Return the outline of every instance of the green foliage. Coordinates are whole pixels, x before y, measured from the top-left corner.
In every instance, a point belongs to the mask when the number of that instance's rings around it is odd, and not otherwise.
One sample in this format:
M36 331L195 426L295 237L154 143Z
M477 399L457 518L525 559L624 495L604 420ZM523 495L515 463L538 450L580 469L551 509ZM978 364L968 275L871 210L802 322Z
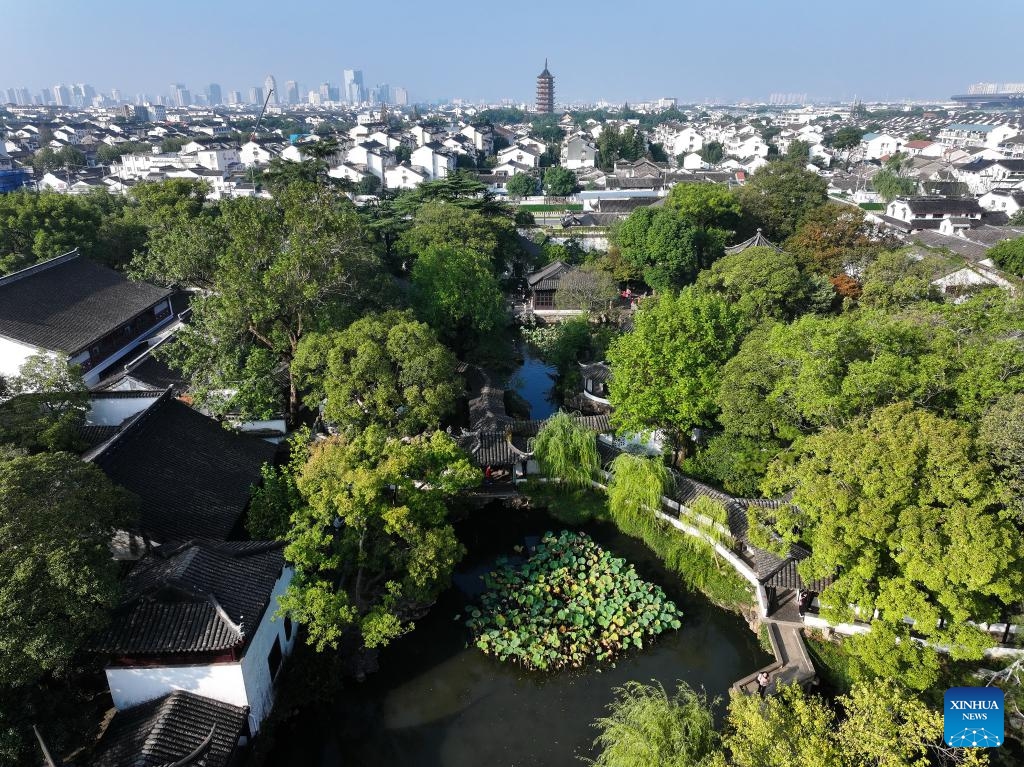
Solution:
M1021 532L1003 512L991 467L979 456L968 427L903 403L876 410L871 416L844 430L827 430L802 442L796 460L774 464L765 488L774 494L791 488L803 536L813 553L799 565L804 578L835 578L822 597L826 618L848 619L856 606L864 616L878 608L887 624L897 625L905 616L916 620L915 632L958 646L955 650L971 656L983 649L963 628L968 620L985 621L998 619L1002 606L1018 600L1024 577ZM789 534L788 525L779 534Z
M764 319L790 319L802 308L809 286L791 254L766 247L754 247L719 259L707 270L701 272L697 282L698 289L716 292L724 297L746 316L751 326Z
M798 222L794 232L785 243L785 249L795 255L803 267L830 276L840 274L848 265L861 266L868 264L886 247L890 244L889 240L876 238L869 235L865 223L865 213L858 208L834 203L828 203L805 213Z
M1014 215L1010 217L1009 221L1009 225L1016 227L1024 226L1024 210L1018 210Z
M673 186L666 200L666 205L677 210L689 224L705 231L715 228L730 232L738 228L741 222L742 209L734 193L723 185L707 183L684 183Z
M721 748L721 739L715 728L713 709L720 701L709 700L704 692L697 693L684 682L680 682L676 691L671 697L661 685L646 685L632 681L615 690L616 698L608 707L610 714L597 720L593 725L601 731L594 744L602 750L593 764L597 767L713 767L725 764Z
M656 524L655 513L661 510L661 499L670 485L671 477L669 470L659 458L647 458L626 453L622 453L615 458L610 467L611 477L608 483L609 509L618 527L628 534L636 536Z
M579 421L564 411L559 411L545 422L535 438L531 439L531 448L542 471L549 479L556 480L568 489L587 487L601 467L594 433L581 425Z
M324 403L323 413L327 421L347 429L362 429L374 423L384 426L392 433L409 436L438 428L443 417L452 411L462 388L456 373L456 358L439 340L429 326L415 320L411 312L392 311L364 316L344 330L306 336L299 344L294 363L298 384L308 392L306 399L312 409Z
M994 403L981 420L978 431L978 442L1006 485L1011 494L1013 507L1019 515L1024 514L1024 394L1004 395Z
M379 289L377 264L365 244L359 220L347 198L329 190L301 184L293 185L273 200L249 198L221 201L218 218L176 219L167 235L151 245L152 257L146 266L170 283L192 274L203 274L210 291L192 299L193 320L178 334L168 353L173 363L189 377L195 402L217 413L238 412L245 416L266 417L284 409L294 423L300 403L292 362L305 334L341 325Z
M782 686L778 695L761 700L755 696L734 694L730 702L724 741L733 767L803 767L811 764L823 767L922 767L983 766L989 764L987 753L981 749L957 749L946 747L942 741L943 725L941 712L931 709L892 679L857 683L849 693L838 698L843 716L838 717L820 697L804 692L798 685Z
M657 290L676 289L692 282L701 267L709 265L722 253L728 232L712 227L705 231L693 226L685 215L672 207L639 207L614 230L614 239L623 260L637 272L642 274L645 282Z
M863 290L860 301L863 306L891 311L903 309L923 301L941 302L941 292L932 283L938 261L937 257L916 257L904 251L882 252L867 266L863 281Z
M411 299L418 316L430 325L444 341L464 351L502 326L505 320L504 301L500 288L485 257L473 250L451 247L430 246L417 260L411 272Z
M887 160L883 168L871 178L872 187L887 203L899 197L905 197L915 193L918 186L917 179L908 175L909 166L904 157L898 154Z
M535 193L537 186L537 181L534 177L527 173L517 172L509 180L506 186L506 190L509 195L519 197L524 197L531 196Z
M703 161L711 165L716 165L724 159L725 155L724 148L721 142L717 141L711 141L703 144L702 148L698 153Z
M284 557L295 567L295 577L280 602L282 611L307 628L310 642L317 650L336 649L346 632L357 632L365 648L379 648L414 627L411 621L447 587L454 567L464 552L449 522L446 503L458 493L481 482L481 474L443 431L404 440L391 436L375 425L351 440L336 438L319 442L311 448L309 459L295 479L305 503L293 511Z
M647 151L647 144L642 134L633 125L628 125L620 130L613 126L605 126L597 139L599 165L604 170L612 170L616 161L634 161L643 158Z
M33 169L40 176L48 172L69 168L84 168L86 164L86 157L82 152L71 146L66 146L56 150L49 147L44 147L35 153L32 160Z
M69 671L74 658L89 637L102 628L119 598L118 568L108 548L116 531L129 527L133 505L128 493L114 486L98 468L69 453L44 453L32 456L9 454L0 460L0 566L5 574L0 587L0 685L19 686L36 684L47 674L63 675Z
M247 531L253 540L284 540L289 530L292 512L304 503L295 479L308 459L311 436L309 427L303 425L288 438L289 458L287 465L277 468L268 463L261 467L261 483L250 488L250 502L246 522Z
M17 191L0 196L0 276L30 266L35 263L61 255L77 248L84 257L113 266L120 266L130 257L132 249L142 244L139 234L125 225L121 213L125 206L124 199L101 192L94 192L84 195L71 195L48 191L40 192Z
M730 755L730 764L736 767L805 767L812 764L821 767L840 767L845 764L843 752L835 740L835 714L819 697L806 695L797 685L779 687L778 693L763 700L756 696L733 693L730 701L723 740Z
M1019 237L1011 240L1003 240L991 248L986 255L994 260L999 267L1018 276L1024 276L1024 237Z
M123 156L129 154L152 154L152 144L142 141L127 141L112 145L104 145L98 148L96 152L96 159L100 164L108 165L117 161Z
M729 433L712 436L705 446L687 457L681 469L687 474L722 487L728 492L739 497L753 498L760 494L760 485L769 464L782 448L781 443L768 440L761 440Z
M189 143L190 139L186 136L169 136L164 138L161 144L160 151L163 153L178 153L184 145Z
M694 427L712 425L717 411L715 401L723 365L735 351L742 336L742 319L738 310L719 296L688 289L676 296L668 293L644 302L634 317L634 330L616 339L608 351L608 359L614 371L610 384L610 399L614 407L613 420L617 427L626 431L647 433L660 428L668 428L678 435L686 434Z
M77 451L85 446L78 432L89 406L89 393L83 382L80 369L50 355L38 354L29 357L21 367L19 374L7 383L7 393L0 392L0 444L6 443L30 452L49 451Z
M843 640L842 649L848 661L848 673L853 680L897 680L908 688L920 691L928 690L936 684L940 676L940 668L938 652L913 640L906 624L876 620L871 623L871 632L851 636Z
M571 195L578 190L578 182L576 176L571 170L558 166L551 166L545 171L543 182L544 189L547 195L558 197L566 197Z
M432 248L472 251L487 260L495 276L500 275L520 261L521 254L511 217L491 215L473 210L466 210L456 203L442 201L425 203L416 212L412 227L403 233L399 240L399 247L411 259L418 258Z
M532 507L545 509L550 517L563 525L572 526L579 526L591 521L607 519L607 500L603 493L590 487L568 490L557 483L529 480L525 487L520 483L520 490L528 496Z
M827 182L816 174L805 170L803 164L783 160L770 163L756 171L738 193L739 200L745 211L763 227L767 236L777 239L788 237L807 214L827 201Z
M496 570L483 578L487 590L481 597L481 608L467 606L468 622L478 648L500 660L512 660L534 670L556 670L581 667L592 661L609 661L630 647L641 648L665 631L679 628L682 614L659 587L641 580L632 565L604 551L585 534L563 531L559 534L545 533L527 561L519 565L499 558Z

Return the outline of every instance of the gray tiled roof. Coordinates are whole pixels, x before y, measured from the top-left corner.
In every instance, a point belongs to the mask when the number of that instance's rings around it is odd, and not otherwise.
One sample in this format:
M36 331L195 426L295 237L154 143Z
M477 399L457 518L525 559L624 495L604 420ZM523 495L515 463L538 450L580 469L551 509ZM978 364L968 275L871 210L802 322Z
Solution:
M246 725L248 708L235 706L183 691L175 691L165 696L116 713L105 731L88 763L89 767L167 767L199 751L192 764L203 767L226 767L231 763L240 737Z
M269 605L273 589L284 564L281 542L193 542L176 547L162 546L136 564L124 581L126 600L115 611L109 626L92 644L95 651L118 655L160 655L216 652L243 647L252 636Z
M242 516L248 504L251 486L259 482L261 465L273 460L277 448L265 441L237 434L175 399L167 392L97 453L86 456L114 481L139 496L141 503L137 529L149 538L162 543L198 538L223 540L228 537Z
M169 295L169 290L144 283L132 282L113 270L95 263L73 252L0 278L0 335L21 342L45 349L73 354L87 347Z

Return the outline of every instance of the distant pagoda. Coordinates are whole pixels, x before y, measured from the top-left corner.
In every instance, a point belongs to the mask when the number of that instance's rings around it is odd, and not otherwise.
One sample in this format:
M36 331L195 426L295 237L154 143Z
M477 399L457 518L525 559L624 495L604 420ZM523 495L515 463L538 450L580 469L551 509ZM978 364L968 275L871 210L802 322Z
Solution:
M542 114L550 114L554 112L554 76L549 72L547 60L546 58L544 69L537 77L536 96L536 112Z

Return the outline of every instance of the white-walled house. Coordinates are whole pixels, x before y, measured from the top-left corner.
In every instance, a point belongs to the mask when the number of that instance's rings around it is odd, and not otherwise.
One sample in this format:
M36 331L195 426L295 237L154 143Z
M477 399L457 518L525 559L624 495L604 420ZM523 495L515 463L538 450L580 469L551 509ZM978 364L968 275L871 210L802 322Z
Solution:
M240 707L249 707L250 730L255 735L273 707L275 680L294 646L298 627L287 618L278 617L278 600L285 592L294 572L285 565L281 542L192 542L161 546L136 563L124 581L125 599L113 614L110 624L91 644L94 651L106 657L105 673L115 708L121 711L180 690Z
M705 140L703 134L691 127L687 127L674 135L670 140L667 147L670 155L677 156L681 154L697 153L702 149Z
M407 163L403 163L387 169L385 173L385 185L387 189L412 189L429 180L431 175L424 169Z
M111 364L145 344L146 340L174 321L169 290L144 283L130 281L113 270L95 263L74 251L0 278L0 375L13 376L30 356L43 353L61 357L82 368L86 385L94 385Z
M598 149L593 143L584 137L577 135L568 138L563 145L561 152L561 164L565 167L572 170L595 167L597 163Z
M903 140L886 133L865 133L861 140L862 155L864 159L877 160L883 157L895 154L903 149L904 144Z
M979 198L979 203L986 211L1006 213L1010 217L1024 209L1024 189L1004 190L1000 189L987 192Z
M497 154L497 165L501 165L512 162L532 168L537 168L540 164L540 156L541 152L530 146L523 146L518 144L501 149Z
M410 165L422 168L428 172L432 180L446 177L456 169L456 159L451 155L438 143L432 142L416 148L411 154Z
M239 151L239 161L248 167L255 165L268 165L272 158L276 155L265 147L255 142L250 140L243 145Z

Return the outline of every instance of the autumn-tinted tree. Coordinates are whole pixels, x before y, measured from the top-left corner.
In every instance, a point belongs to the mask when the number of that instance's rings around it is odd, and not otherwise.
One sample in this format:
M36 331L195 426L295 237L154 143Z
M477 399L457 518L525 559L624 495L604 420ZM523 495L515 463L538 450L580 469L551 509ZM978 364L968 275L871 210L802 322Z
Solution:
M412 302L418 316L433 328L443 340L461 351L466 350L501 326L505 321L504 300L499 286L491 271L488 260L475 251L456 247L431 246L420 255L413 267L410 280Z
M785 160L769 163L756 171L738 193L739 200L745 211L763 227L767 236L780 240L792 234L806 215L827 202L827 182L816 174L805 169L804 164Z
M803 266L830 276L838 274L848 265L862 266L870 262L882 248L890 244L887 240L872 239L867 232L864 221L864 212L853 206L828 203L806 213L792 236L784 244L785 249L797 256Z
M344 330L306 336L299 345L295 365L311 406L324 405L323 412L327 420L345 429L360 430L374 423L385 427L392 433L409 436L438 428L442 418L451 412L462 388L455 371L455 356L438 341L434 331L424 323L416 321L410 312L390 311L361 318Z
M626 431L646 433L663 428L673 435L677 443L695 427L713 425L717 410L715 402L723 365L735 351L742 336L743 319L738 310L720 296L689 288L676 295L666 293L644 302L634 317L634 330L616 339L608 351L608 359L614 371L610 384L610 399L614 407L613 420L617 427Z
M609 273L592 265L588 265L581 268L573 270L562 276L555 294L555 306L560 309L583 309L588 312L607 311L610 304L618 295L617 283Z
M304 502L294 511L285 556L295 568L295 576L281 602L281 608L306 628L311 644L319 650L337 647L347 633L358 638L358 646L370 649L382 647L414 626L414 622L450 582L451 573L464 551L451 526L446 502L459 492L480 482L480 473L459 450L452 438L441 432L405 440L390 436L376 426L351 439L333 438L316 444L295 482Z

